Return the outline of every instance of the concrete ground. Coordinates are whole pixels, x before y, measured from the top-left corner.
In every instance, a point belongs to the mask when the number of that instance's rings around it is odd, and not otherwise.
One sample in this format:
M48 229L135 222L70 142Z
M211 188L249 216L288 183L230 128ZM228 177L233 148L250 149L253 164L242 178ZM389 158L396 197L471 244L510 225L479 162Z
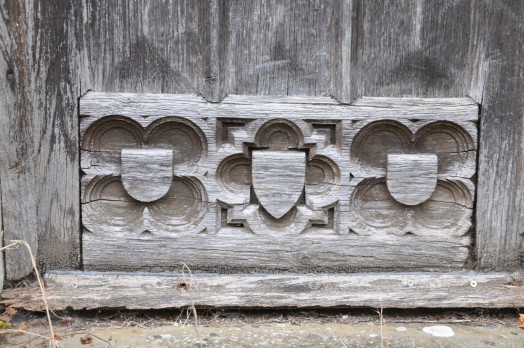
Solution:
M133 312L59 313L53 320L53 327L60 347L245 347L473 347L524 347L524 330L518 327L516 310L484 312L464 311L384 311L382 317L371 310L350 311L337 310L333 311L288 311L280 312L210 311L199 313L197 326L191 311L153 312ZM49 347L49 340L26 333L17 333L9 330L20 328L31 333L50 336L46 318L40 314L30 313L16 313L10 317L11 326L4 330L0 345L16 347Z

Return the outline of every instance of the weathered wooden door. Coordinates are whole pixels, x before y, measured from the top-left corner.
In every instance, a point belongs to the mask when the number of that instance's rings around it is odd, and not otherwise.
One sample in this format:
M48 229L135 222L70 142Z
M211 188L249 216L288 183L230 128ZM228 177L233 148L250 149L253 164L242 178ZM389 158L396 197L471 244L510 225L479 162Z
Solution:
M522 264L524 208L523 6L520 2L474 1L405 1L315 0L294 2L212 0L208 1L138 1L37 4L14 1L2 5L0 68L6 73L0 88L2 143L1 190L4 240L25 239L33 246L58 306L84 307L125 306L129 308L170 307L186 304L188 287L198 305L264 305L505 306L518 304L519 287L500 287L519 283ZM32 272L25 253L16 249L5 254L6 278L19 279ZM457 297L445 298L442 289L453 289Z

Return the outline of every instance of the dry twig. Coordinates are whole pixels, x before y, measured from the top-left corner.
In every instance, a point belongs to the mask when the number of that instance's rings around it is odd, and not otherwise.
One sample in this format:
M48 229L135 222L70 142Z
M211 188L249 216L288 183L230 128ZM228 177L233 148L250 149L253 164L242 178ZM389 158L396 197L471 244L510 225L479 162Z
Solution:
M1 248L0 247L0 251L6 250L22 245L26 247L29 253L35 275L36 275L39 286L44 304L48 321L49 326L50 334L49 342L51 347L59 347L59 345L55 338L55 335L50 314L50 311L46 296L44 284L39 271L36 264L36 260L30 246L26 241L22 240L12 240L10 244ZM18 332L22 332L25 330L18 330Z

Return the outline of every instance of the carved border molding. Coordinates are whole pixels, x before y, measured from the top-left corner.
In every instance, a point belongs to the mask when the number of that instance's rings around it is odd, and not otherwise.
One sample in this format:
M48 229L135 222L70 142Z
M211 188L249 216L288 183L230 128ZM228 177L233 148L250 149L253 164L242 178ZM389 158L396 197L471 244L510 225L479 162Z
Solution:
M469 99L363 98L350 105L340 105L328 98L229 96L221 104L213 104L191 95L166 95L90 93L81 99L82 220L85 264L96 269L133 269L162 270L187 256L175 247L194 249L201 269L225 268L238 261L238 268L259 269L236 253L250 249L251 240L265 241L267 258L276 245L291 252L307 241L321 244L305 256L309 259L326 252L325 267L343 271L381 268L376 265L345 264L340 260L360 247L361 251L380 246L385 250L420 243L420 257L425 245L455 245L457 251L451 267L456 268L467 259L475 186L478 106ZM103 257L96 246L112 250L121 243L123 249L141 244L152 248L163 246L168 250L160 251L172 260L166 263L153 257L149 261L135 262L113 253ZM297 264L286 256L259 262L260 269L274 268L280 262L281 268L298 271L311 269L310 261ZM200 254L210 242L215 243L214 256ZM325 238L332 238L335 244L327 243Z

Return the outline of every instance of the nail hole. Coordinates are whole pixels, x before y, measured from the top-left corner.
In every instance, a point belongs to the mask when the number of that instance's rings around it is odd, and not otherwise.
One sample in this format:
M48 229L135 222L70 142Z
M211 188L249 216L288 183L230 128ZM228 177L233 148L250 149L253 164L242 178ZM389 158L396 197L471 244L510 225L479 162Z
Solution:
M185 290L190 289L190 285L186 283L180 283L179 285L178 283L177 289L180 290Z

